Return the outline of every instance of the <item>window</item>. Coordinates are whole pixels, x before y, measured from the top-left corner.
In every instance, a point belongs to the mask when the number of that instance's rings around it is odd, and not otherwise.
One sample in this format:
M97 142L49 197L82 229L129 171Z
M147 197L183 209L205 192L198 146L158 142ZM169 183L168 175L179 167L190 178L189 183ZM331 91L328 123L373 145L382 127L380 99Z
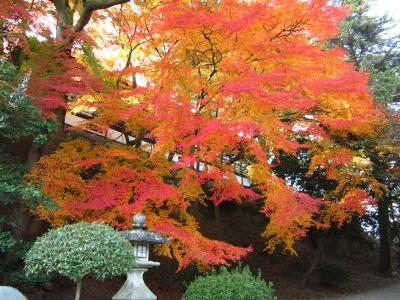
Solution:
M136 257L139 258L147 259L148 257L148 245L146 244L137 244L136 247Z

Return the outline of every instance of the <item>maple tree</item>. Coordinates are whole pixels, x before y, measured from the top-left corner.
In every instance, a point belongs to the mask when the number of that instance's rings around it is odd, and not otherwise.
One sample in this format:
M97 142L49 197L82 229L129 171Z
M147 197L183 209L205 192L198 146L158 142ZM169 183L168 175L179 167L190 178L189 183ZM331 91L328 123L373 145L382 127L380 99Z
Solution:
M78 99L67 104L74 112L83 108L95 111L94 118L79 127L99 130L114 127L127 137L127 146L95 145L79 140L66 143L50 156L43 157L26 178L31 182L41 182L46 193L61 207L55 212L42 207L35 212L55 226L78 220L103 220L121 228L129 227L130 215L142 210L148 217L148 224L151 229L173 237L173 242L158 248L161 254L177 257L180 269L193 261L201 265L226 264L231 260L237 260L251 250L208 239L200 233L196 219L189 213L191 204L209 199L216 205L223 201L248 201L264 199L265 203L261 211L270 220L263 234L267 241L267 249L273 251L279 244L294 254L293 242L304 236L310 227L327 228L332 223L340 225L349 220L354 213L363 213L371 200L362 187L368 167L362 154L338 141L347 136L374 136L383 122L367 87L366 73L355 72L353 64L346 62L344 49L325 47L326 40L337 33L337 24L346 14L346 9L321 0L300 1L294 0L241 2L233 0L219 1L145 1L112 8L108 11L97 11L87 33L98 45L86 38L76 43L68 59L74 64L69 74L74 85L65 84L56 93L76 92ZM273 168L280 164L281 153L295 154L305 148L311 156L309 175L321 170L326 177L337 182L336 189L317 198L299 191L276 175ZM126 59L120 68L116 67L116 61L92 55L104 45L119 47ZM94 80L84 88L74 89L75 84L82 85L89 76L100 76L102 80L101 88L92 88ZM154 142L153 150L149 156L139 151L145 139ZM96 29L110 22L116 30L104 37ZM146 87L139 87L134 78L141 73L147 80ZM243 186L236 178L239 167L248 184ZM59 98L49 97L49 104L63 105ZM380 189L379 184L371 180L371 188ZM117 84L108 83L115 77ZM89 43L92 50L83 47Z

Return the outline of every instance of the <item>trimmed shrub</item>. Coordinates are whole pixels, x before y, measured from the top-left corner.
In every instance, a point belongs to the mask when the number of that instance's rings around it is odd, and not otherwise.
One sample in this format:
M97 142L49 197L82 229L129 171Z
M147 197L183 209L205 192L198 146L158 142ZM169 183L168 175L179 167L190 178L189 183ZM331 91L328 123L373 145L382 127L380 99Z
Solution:
M89 223L80 222L78 223L51 230L44 235L38 238L28 252L25 260L26 266L26 271L28 275L35 274L51 275L57 273L67 277L73 280L77 283L77 292L76 299L79 299L82 279L86 274L92 274L98 278L103 279L124 274L130 270L135 264L135 260L132 247L127 239L123 238L120 234L111 227L105 224Z
M188 287L181 300L265 300L270 300L277 299L274 294L272 283L264 281L259 274L258 276L254 276L248 267L241 268L240 266L228 272L227 268L223 267L218 272L214 272L206 276L196 278Z

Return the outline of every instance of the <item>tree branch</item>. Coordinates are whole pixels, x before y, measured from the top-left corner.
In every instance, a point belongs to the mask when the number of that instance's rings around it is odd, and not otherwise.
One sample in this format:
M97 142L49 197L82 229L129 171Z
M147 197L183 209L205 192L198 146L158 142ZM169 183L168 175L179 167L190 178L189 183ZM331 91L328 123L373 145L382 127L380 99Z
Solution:
M79 32L83 30L83 29L88 23L89 22L93 12L96 10L102 9L106 9L116 5L126 3L130 1L131 0L83 0L83 10L78 21L74 27L74 32Z
M61 38L62 37L62 33L67 22L67 6L65 1L63 0L51 0L51 1L54 5L56 9L57 15L56 35L57 38Z
M85 0L86 4L85 6L90 8L94 11L95 10L102 9L106 9L108 8L116 5L125 3L131 1L129 0Z

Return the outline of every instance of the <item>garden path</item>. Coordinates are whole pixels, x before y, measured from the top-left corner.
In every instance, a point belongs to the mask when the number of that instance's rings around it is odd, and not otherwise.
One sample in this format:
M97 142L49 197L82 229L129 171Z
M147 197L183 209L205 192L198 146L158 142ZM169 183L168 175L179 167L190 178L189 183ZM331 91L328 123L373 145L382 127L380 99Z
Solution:
M364 292L361 292L358 294L349 295L344 297L336 298L339 300L400 300L400 284L395 284L397 285L393 285L380 288Z

